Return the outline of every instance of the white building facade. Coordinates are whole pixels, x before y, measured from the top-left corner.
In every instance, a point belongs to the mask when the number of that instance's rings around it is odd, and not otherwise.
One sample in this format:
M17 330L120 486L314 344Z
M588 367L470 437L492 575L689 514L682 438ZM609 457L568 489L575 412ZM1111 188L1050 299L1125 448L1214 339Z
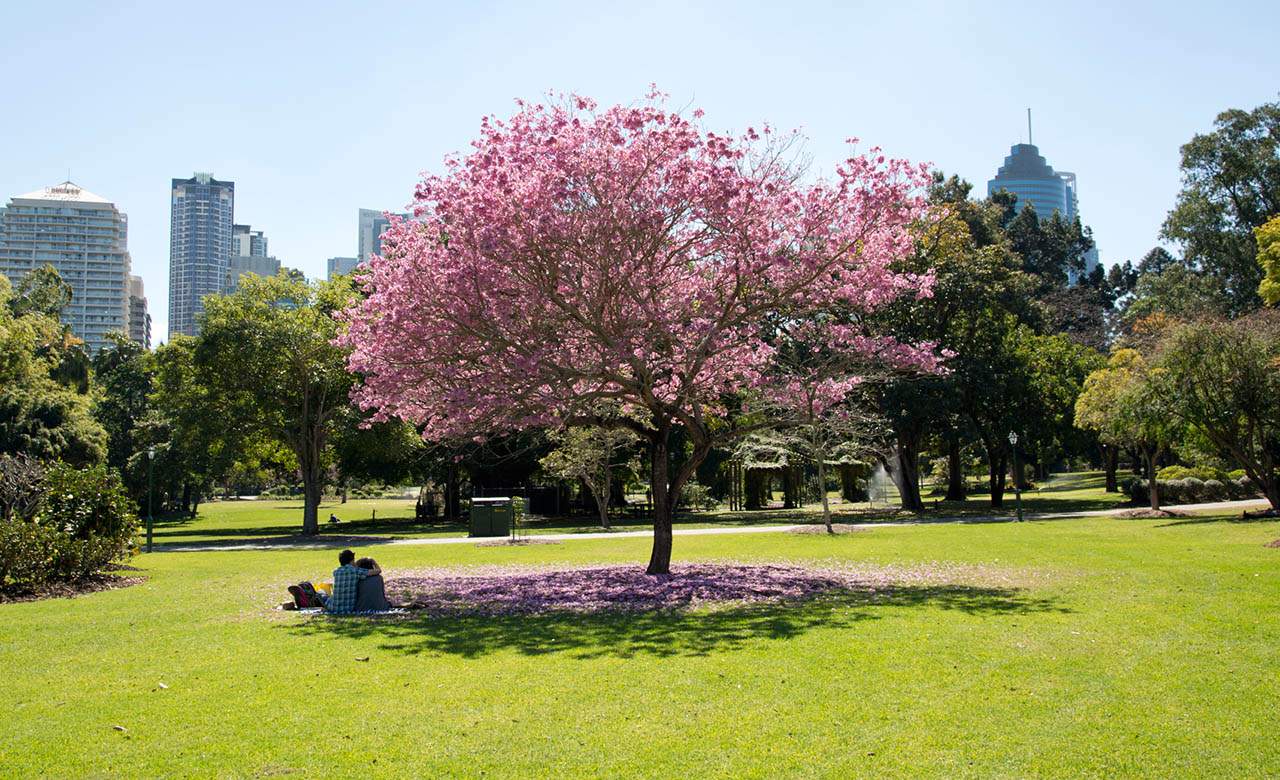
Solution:
M72 288L72 300L62 313L62 319L91 352L105 345L109 333L128 334L130 329L130 280L131 260L127 246L127 216L108 200L67 181L44 189L11 198L6 207L0 210L0 270L15 287L30 272L47 264L52 265Z

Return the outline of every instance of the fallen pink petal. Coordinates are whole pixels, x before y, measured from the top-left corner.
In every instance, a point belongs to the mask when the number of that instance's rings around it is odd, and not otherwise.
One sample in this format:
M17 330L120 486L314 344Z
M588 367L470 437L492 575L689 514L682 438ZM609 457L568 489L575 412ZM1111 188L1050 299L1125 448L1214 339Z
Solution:
M674 566L670 575L647 575L641 566L597 566L567 569L536 569L492 568L468 571L423 572L387 579L387 592L392 601L432 615L529 615L562 612L590 613L611 611L638 612L687 609L701 606L799 602L826 596L856 593L865 595L904 586L918 587L981 579L990 585L991 573L981 569L965 570L955 567L864 567L814 568L790 564L743 564L693 563Z

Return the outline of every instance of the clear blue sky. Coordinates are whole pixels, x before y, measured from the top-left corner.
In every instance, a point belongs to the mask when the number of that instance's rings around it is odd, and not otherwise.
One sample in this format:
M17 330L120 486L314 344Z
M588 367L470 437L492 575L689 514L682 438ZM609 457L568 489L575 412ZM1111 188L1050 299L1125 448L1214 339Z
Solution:
M538 97L547 90L579 91L605 103L634 101L654 81L678 103L699 105L714 129L739 129L762 121L805 131L816 170L829 172L849 135L968 178L979 192L1025 129L1025 107L1034 108L1036 142L1053 166L1078 173L1082 216L1093 228L1105 264L1137 257L1151 247L1178 188L1178 147L1227 107L1249 108L1276 99L1280 84L1279 12L1274 2L1190 3L974 3L881 2L877 3L450 3L372 2L56 3L10 0L0 30L0 196L7 198L66 178L115 202L129 214L134 271L144 276L158 340L167 332L169 179L202 170L236 182L236 220L266 231L273 255L313 276L323 276L326 257L355 255L358 207L395 209L407 203L418 171L438 168L442 155L465 148L484 113L510 114L513 97Z

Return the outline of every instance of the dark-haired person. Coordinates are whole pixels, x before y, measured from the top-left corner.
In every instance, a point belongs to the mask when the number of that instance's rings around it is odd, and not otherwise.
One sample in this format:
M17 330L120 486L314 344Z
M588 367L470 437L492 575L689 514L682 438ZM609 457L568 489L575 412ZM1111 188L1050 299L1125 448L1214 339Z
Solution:
M390 610L392 606L386 597L384 580L380 572L380 568L374 560L366 557L356 561L355 566L374 573L359 581L357 587L357 598L355 606L355 612L374 612Z
M381 571L375 563L372 569L366 569L354 565L355 553L347 548L339 554L339 567L333 571L333 588L327 604L328 611L335 613L350 613L355 611L360 581L372 575L380 575Z

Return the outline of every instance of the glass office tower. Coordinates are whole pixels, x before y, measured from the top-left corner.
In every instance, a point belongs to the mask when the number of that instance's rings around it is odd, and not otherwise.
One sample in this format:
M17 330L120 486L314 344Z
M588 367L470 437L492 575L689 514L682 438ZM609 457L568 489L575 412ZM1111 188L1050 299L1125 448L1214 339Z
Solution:
M171 202L171 230L169 304L169 334L197 335L197 316L203 311L202 298L207 295L224 293L228 281L229 265L233 247L234 182L216 180L208 173L196 173L191 179L172 179Z

